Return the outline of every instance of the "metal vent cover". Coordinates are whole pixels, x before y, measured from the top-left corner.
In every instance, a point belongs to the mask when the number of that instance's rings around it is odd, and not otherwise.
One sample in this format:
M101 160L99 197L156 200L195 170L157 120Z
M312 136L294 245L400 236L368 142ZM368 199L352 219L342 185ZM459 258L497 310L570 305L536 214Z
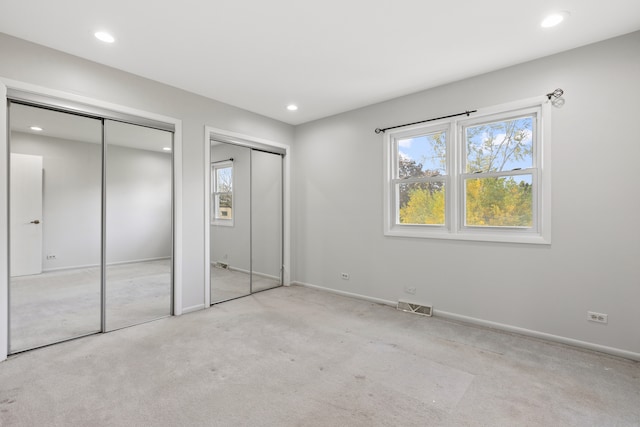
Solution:
M432 306L424 305L402 301L398 301L397 308L399 310L407 312L421 315L431 317L432 315Z
M214 264L214 267L222 269L228 269L228 264L223 262L219 262L219 261Z

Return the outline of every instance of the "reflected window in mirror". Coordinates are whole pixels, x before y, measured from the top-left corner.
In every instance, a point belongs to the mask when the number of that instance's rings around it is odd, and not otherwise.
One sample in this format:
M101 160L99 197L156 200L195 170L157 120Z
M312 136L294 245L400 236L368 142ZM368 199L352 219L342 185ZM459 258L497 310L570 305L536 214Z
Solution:
M233 165L232 161L212 162L211 169L211 187L212 191L211 204L211 223L215 225L233 226L233 206L234 202L233 191Z

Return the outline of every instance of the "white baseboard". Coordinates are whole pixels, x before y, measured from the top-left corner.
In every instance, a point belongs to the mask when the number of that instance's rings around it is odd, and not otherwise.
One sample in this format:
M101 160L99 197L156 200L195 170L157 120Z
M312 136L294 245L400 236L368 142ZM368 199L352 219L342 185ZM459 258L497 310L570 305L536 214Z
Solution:
M256 272L254 270L253 275L264 278L280 281L280 277L279 276L275 276L264 273Z
M182 314L185 314L201 310L206 309L205 304L200 304L192 306L183 308L182 310Z
M138 263L155 261L166 260L170 260L172 257L159 257L153 258L142 259L127 261L121 261L109 263L108 262L107 266L120 265ZM100 267L100 264L90 264L86 265L69 266L52 268L42 269L43 273L49 272L70 270L87 268Z
M158 257L142 259L133 260L121 261L107 263L107 266L118 265L130 264L137 263L148 262L164 260L169 260L171 259L170 255L165 257Z
M395 307L397 304L397 302L367 296L359 294L342 291L324 287L302 282L296 281L292 281L289 285L300 285L300 286L312 288L336 294L344 296L351 297L371 302Z
M280 277L254 271L252 274L259 277L261 277L276 280L280 280ZM240 272L246 274L251 274L249 270L238 268L227 264L227 268L229 271L233 271ZM216 264L221 262L219 261L212 261L210 264L215 267Z
M89 264L87 265L82 265L70 266L51 268L43 268L42 272L44 273L60 271L74 270L78 269L93 268L100 267L100 264Z
M589 350L600 352L619 357L633 360L640 361L640 353L637 353L621 349L610 347L588 342L542 332L499 323L470 317L438 310L434 309L433 312L434 316L493 329L499 330L558 343Z
M640 361L640 353L633 352L621 349L606 346L542 332L476 318L466 316L439 310L433 308L433 316L455 321L517 334L530 337L567 345L636 361ZM397 302L333 289L292 280L291 284L312 288L340 295L346 296L395 307Z

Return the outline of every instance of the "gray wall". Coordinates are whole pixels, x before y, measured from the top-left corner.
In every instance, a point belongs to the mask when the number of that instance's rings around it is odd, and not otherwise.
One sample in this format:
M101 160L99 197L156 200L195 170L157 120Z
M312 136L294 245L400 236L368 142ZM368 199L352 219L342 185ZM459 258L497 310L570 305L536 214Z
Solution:
M107 150L106 199L106 264L165 258L171 257L171 158L170 154L108 144Z
M640 156L640 145L634 127L640 113L640 32L632 34L314 122L296 127L292 184L293 276L295 281L390 301L402 298L430 304L443 312L640 353L640 309L640 234L637 225L640 202L636 173ZM542 95L559 87L565 90L566 105L552 110L552 245L545 246L383 237L383 136L374 134L374 129ZM607 326L586 321L587 309L609 314ZM405 285L417 288L415 296L404 293ZM350 272L350 281L340 280L340 272Z
M183 309L204 305L204 267L208 264L203 252L205 227L204 206L206 199L204 192L205 175L203 158L204 146L204 126L210 126L291 145L293 138L293 128L286 124L191 93L18 39L0 33L0 76L45 87L101 100L182 120L183 164L183 278ZM167 61L172 59L168 52Z

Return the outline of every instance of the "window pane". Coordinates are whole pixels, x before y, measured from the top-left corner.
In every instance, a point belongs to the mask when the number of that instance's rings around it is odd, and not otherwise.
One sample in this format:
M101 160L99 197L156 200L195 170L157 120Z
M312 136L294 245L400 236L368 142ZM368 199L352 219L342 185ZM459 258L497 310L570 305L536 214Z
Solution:
M232 167L226 167L224 168L220 168L216 169L216 192L232 192Z
M472 173L476 172L507 171L529 168L533 166L533 116L483 124L466 128L465 131L467 152L466 159L466 173Z
M532 203L532 175L465 179L465 185L465 220L467 226L522 227L532 227L532 218L533 214Z
M397 140L398 178L403 178L429 176L437 176L446 174L446 132L443 131L425 135Z
M441 225L445 224L445 184L441 181L435 182L399 184L396 187L397 200L399 201L399 224L418 224Z
M233 219L232 200L232 193L224 193L222 194L215 194L215 219Z

